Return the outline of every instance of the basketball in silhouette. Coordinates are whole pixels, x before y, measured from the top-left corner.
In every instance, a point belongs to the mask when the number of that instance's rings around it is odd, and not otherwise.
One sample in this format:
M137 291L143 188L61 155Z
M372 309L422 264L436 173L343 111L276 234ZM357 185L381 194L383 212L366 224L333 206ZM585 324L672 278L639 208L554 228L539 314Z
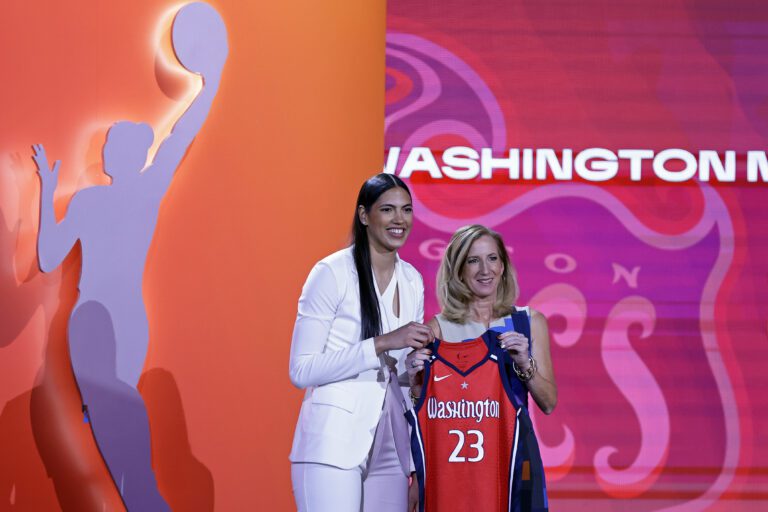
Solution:
M218 12L208 4L201 2L195 2L182 7L175 16L172 29L172 43L177 58L184 67L192 72L201 74L218 73L222 68L228 52L227 31L224 23Z

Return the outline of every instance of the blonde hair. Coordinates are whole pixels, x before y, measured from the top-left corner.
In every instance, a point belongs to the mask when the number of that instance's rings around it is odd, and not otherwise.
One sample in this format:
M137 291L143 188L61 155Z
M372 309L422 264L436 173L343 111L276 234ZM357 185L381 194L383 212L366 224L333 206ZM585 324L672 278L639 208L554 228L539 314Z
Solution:
M518 297L519 291L517 279L502 238L500 234L484 226L475 224L459 228L453 235L446 249L437 274L437 294L442 314L448 321L465 324L469 317L469 306L473 298L473 294L469 287L462 281L461 276L472 245L475 241L484 236L491 236L496 242L498 253L504 267L497 290L497 295L493 307L493 318L499 318L509 314Z

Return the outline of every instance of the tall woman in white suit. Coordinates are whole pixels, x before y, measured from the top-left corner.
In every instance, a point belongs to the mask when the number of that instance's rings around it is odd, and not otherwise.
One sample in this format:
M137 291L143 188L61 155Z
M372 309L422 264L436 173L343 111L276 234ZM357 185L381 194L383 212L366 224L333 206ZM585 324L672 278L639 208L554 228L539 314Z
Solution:
M353 245L319 261L309 274L300 297L290 353L290 378L295 386L306 389L290 454L293 488L298 510L302 512L402 512L413 509L419 491L409 493L408 482L411 466L407 425L403 413L410 404L405 359L407 353L432 341L432 330L423 324L423 282L420 274L409 264L399 259L397 251L405 242L411 229L413 216L410 192L404 182L393 175L380 174L363 183L358 197L353 226Z

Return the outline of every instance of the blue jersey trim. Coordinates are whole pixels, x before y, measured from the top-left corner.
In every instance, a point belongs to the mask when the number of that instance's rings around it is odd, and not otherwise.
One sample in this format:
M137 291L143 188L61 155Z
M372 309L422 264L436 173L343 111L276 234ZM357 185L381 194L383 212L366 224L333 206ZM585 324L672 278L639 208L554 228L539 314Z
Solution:
M417 412L415 408L405 412L406 418L411 427L411 450L413 458L417 481L419 488L419 512L424 512L425 506L425 483L426 479L425 450L423 440L423 436L418 421Z

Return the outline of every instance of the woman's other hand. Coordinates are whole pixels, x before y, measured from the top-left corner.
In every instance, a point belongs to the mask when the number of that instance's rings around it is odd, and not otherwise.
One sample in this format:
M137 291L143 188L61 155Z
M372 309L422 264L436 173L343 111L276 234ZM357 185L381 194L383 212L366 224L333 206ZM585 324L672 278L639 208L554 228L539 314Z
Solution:
M502 349L507 350L518 368L523 369L527 369L529 365L529 359L530 355L529 348L529 339L524 335L514 331L509 331L503 333L498 336L499 343Z
M422 348L411 352L406 358L406 363L405 361L410 386L416 391L416 387L420 387L423 382L423 372L426 362L431 357L432 351L426 348Z
M417 512L419 504L419 487L416 475L415 473L411 473L408 495L408 505L407 512Z

